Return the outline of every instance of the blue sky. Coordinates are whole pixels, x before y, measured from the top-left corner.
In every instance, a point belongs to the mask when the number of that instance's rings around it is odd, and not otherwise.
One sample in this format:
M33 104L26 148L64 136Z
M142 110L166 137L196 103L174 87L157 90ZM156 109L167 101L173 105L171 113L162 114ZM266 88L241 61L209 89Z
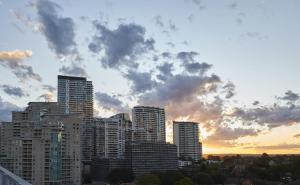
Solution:
M276 131L265 129L276 123L277 127L286 129L286 138L273 143L276 146L284 143L295 144L294 132L289 131L298 128L298 117L288 116L283 119L278 117L281 113L274 113L274 109L285 108L292 105L298 108L298 99L289 99L287 95L298 95L300 74L298 70L300 67L298 47L300 40L300 27L298 22L300 1L294 0L179 0L151 1L129 0L120 1L106 0L73 1L69 0L59 1L51 1L1 0L0 7L1 32L0 37L0 53L17 51L11 55L28 50L32 52L31 56L17 59L22 65L31 66L34 72L40 76L43 80L23 80L13 73L14 68L7 67L10 60L2 56L0 90L1 104L23 107L30 101L43 101L39 96L47 94L49 100L55 101L56 92L42 86L49 85L56 87L57 75L63 73L60 69L64 66L69 67L73 64L82 70L76 75L86 75L93 81L96 94L95 101L96 115L107 116L119 111L129 111L132 106L143 103L165 107L169 115L168 120L177 119L186 119L202 123L201 129L205 138L210 136L217 140L230 132L237 134L237 137L226 140L231 146L240 147L236 142L246 137L271 137ZM189 73L178 56L179 52L193 52L197 53L189 63L205 64L212 65L197 73ZM212 82L198 83L200 89L217 86L215 90L202 93L198 89L187 91L180 89L176 95L164 87L176 88L175 84L186 86L186 89L192 88L194 82L208 78L212 81L213 73L220 78ZM131 45L123 41L121 26L137 39L132 51L124 50L124 55L118 54L118 39L122 42L121 46ZM173 65L172 75L168 77L169 81L157 80L158 66L168 63ZM56 30L46 26L49 17L63 22L65 18L71 19L70 27L58 24ZM269 121L259 113L252 103L259 100L263 112L269 111L268 117L276 115L276 121ZM244 111L242 115L234 114L230 126L223 120L224 112L230 112L231 109ZM64 47L60 37L55 38L55 34L50 37L46 34L57 30L67 37L74 33L74 35ZM179 102L188 101L192 107L187 106L182 115L174 107ZM224 87L228 82L232 82L234 96L227 98ZM23 89L23 95L9 93L6 85L10 85L10 91L14 87ZM114 56L122 56L116 60L117 66L105 66L104 58L110 65ZM88 47L92 42L102 48L94 52ZM72 52L59 52L53 48L72 49ZM167 52L172 56L165 58L161 57L162 52ZM290 115L298 113L298 109L281 115ZM268 143L249 143L252 146L269 144ZM49 4L55 8L55 14L49 10ZM80 56L82 60L75 60L74 55ZM252 122L250 129L244 122ZM154 56L160 56L159 60L153 60ZM197 107L202 103L209 107ZM166 97L160 96L162 92L166 92ZM274 103L279 104L279 108L273 107ZM95 36L102 37L98 42ZM109 35L118 36L116 40ZM245 130L233 130L240 127ZM258 152L253 148L250 152ZM273 152L287 151L283 149ZM138 68L134 67L133 64L138 64ZM101 28L96 28L96 22ZM109 51L114 51L111 57ZM291 89L291 93L284 94ZM200 102L193 102L198 98ZM250 119L250 114L255 116ZM288 99L289 102L281 102Z

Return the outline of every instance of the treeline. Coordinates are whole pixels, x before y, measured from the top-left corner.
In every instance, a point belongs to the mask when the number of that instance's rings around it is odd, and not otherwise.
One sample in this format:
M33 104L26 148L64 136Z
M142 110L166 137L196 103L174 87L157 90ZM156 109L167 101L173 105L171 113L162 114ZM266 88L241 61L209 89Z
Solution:
M300 185L300 155L287 155L269 156L268 154L264 154L257 157L242 157L238 155L234 156L227 156L223 157L211 156L206 160L204 159L200 161L196 162L192 165L179 170L164 172L154 172L136 177L130 169L115 169L110 172L106 179L111 184L134 183L137 185L212 185L216 184L223 185L227 184L246 185L250 184L255 185L276 185L281 184L296 185Z

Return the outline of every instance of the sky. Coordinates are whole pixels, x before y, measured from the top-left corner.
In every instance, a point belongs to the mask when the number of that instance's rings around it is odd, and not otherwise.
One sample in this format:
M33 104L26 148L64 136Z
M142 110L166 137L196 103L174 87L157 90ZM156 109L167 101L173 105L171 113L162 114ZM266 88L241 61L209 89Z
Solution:
M56 101L57 74L66 75L83 76L93 81L95 94L94 99L95 116L106 117L119 112L131 112L131 108L136 105L143 105L164 107L166 112L167 126L167 141L172 142L172 120L199 122L204 153L232 153L251 154L267 152L273 154L300 153L300 72L300 54L298 45L300 41L299 9L300 1L296 0L168 0L161 1L157 0L146 1L136 0L89 0L85 1L57 0L0 0L0 74L0 120L9 122L11 110L21 110L31 101Z

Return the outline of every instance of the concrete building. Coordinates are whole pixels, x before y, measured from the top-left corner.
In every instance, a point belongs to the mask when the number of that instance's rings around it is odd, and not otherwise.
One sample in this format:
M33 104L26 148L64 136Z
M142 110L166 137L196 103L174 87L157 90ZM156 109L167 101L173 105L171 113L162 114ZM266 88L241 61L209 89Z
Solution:
M98 158L111 158L109 159L118 158L124 158L125 144L127 141L131 141L132 137L132 124L130 120L129 115L124 113L120 113L109 118L94 118L94 127L95 125L94 134L95 132L94 139L95 147L94 151L96 152L95 156Z
M163 108L152 107L140 106L135 106L132 111L132 115L134 130L134 140L137 141L160 142L166 142L165 125L165 112Z
M131 119L130 121L130 117L128 113L119 113L111 117L117 119L118 119L121 124L124 129L125 127L125 142L133 141L133 125ZM123 147L123 152L125 149L125 144Z
M179 157L186 159L199 160L202 154L202 145L199 140L199 130L198 123L192 122L180 122L174 121L173 124L173 143L177 146L178 156Z
M12 151L12 143L11 143L13 135L13 126L11 122L1 122L0 125L0 164L6 169L12 171L13 169L13 158L10 152Z
M93 88L92 81L87 81L85 77L80 77L66 76L58 75L58 93L57 100L65 114L74 113L79 113L83 115L83 119L81 123L81 151L82 161L91 161L94 153L93 148L94 150L93 143L93 132L92 128L93 122Z
M80 185L81 181L80 145L80 123L83 117L79 114L59 114L60 106L54 102L30 102L25 110L20 112L13 112L13 119L11 123L7 123L1 124L1 151L2 149L0 161L1 165L20 177L34 185L63 185L67 184ZM6 141L2 141L3 132L5 135Z
M159 142L161 143L155 142L157 143L149 142L126 142L125 158L129 164L129 168L133 171L136 176L156 171L170 171L178 169L178 164L177 149L176 145L172 144L165 143Z
M107 180L106 178L112 170L117 169L126 169L126 170L130 169L129 166L128 161L124 159L115 159L101 158L97 158L92 161L91 169L89 175L89 176L93 182L94 181L102 182Z

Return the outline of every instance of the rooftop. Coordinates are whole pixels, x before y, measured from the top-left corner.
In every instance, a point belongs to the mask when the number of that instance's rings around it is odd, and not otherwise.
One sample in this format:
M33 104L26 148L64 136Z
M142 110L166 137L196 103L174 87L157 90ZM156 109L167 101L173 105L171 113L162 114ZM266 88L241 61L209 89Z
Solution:
M80 77L74 76L70 76L58 75L58 79L62 79L73 80L86 80L86 77Z

